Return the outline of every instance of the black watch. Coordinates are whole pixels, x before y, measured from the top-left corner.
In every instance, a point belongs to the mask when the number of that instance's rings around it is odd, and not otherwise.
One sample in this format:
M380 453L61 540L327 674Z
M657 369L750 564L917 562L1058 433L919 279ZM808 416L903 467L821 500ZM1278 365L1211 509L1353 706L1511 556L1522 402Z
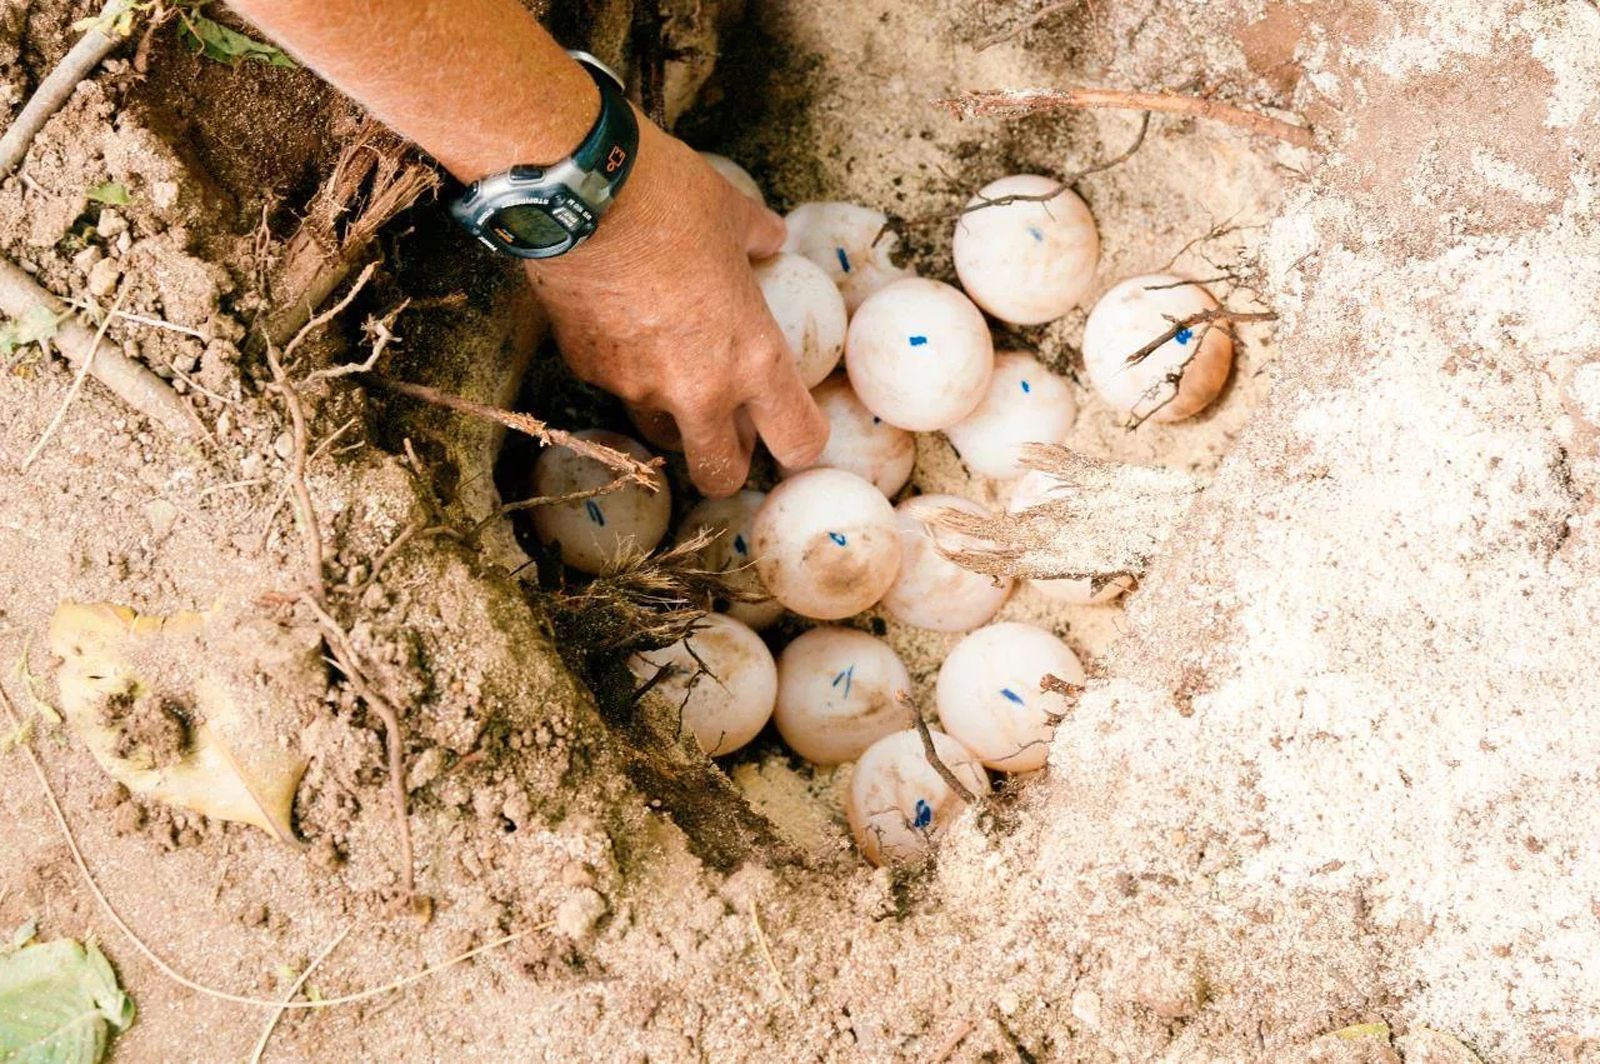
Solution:
M599 117L581 144L568 158L549 165L519 165L476 181L450 203L451 213L465 228L493 250L528 259L552 258L570 251L592 235L632 169L639 141L639 125L616 74L590 54L574 51L568 53L588 71L600 89Z

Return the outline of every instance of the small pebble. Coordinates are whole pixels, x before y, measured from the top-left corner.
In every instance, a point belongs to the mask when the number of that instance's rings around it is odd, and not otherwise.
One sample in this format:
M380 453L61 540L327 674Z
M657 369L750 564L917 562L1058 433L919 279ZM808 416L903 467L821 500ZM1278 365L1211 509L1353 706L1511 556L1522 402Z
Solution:
M97 297L108 297L115 291L122 272L113 260L101 259L94 263L88 272L87 286L89 293Z
M555 920L557 930L566 937L575 941L582 941L591 935L595 926L608 909L607 902L601 894L591 888L583 888L564 901L557 909Z

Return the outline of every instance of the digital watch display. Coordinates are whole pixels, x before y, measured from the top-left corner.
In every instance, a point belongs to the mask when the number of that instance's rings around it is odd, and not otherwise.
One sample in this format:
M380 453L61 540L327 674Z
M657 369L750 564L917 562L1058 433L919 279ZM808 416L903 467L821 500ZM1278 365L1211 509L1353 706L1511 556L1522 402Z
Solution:
M549 165L519 165L476 181L450 204L451 213L468 231L494 250L522 258L535 259L554 257L574 249L593 233L632 169L639 139L638 121L624 95L620 78L587 52L570 53L591 75L600 89L600 113L585 140L568 158Z

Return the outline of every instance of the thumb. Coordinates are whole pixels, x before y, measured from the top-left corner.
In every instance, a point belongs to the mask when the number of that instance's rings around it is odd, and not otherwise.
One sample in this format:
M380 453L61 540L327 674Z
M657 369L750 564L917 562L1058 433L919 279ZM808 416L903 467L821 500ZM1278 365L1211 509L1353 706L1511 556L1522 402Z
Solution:
M786 225L782 217L764 206L741 194L735 197L742 202L744 243L748 257L756 260L768 258L781 251L787 235Z

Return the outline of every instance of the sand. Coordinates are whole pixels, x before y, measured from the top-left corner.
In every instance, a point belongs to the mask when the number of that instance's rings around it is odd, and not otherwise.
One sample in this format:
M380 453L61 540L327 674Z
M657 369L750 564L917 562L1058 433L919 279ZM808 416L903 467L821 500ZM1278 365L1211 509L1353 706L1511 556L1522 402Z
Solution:
M331 678L302 737L312 762L295 811L304 848L127 798L64 728L34 740L96 875L130 924L178 968L220 988L271 997L346 926L355 930L312 978L324 997L372 986L513 931L529 935L392 997L283 1021L265 1059L1250 1061L1396 1060L1383 1035L1317 1040L1355 1024L1387 1023L1414 1064L1427 1029L1458 1037L1487 1062L1583 1061L1600 1052L1600 875L1589 858L1600 755L1587 664L1600 658L1593 513L1600 427L1600 262L1594 229L1600 14L1589 2L1166 5L1088 0L981 51L979 43L1022 17L1010 6L828 1L753 5L683 131L749 165L776 203L850 197L899 218L919 270L948 278L949 214L977 187L1009 171L1072 172L1129 144L1137 119L1124 113L958 124L928 102L963 88L1087 83L1191 90L1309 119L1325 146L1306 153L1211 125L1159 117L1131 160L1081 182L1107 249L1095 292L1134 272L1237 273L1278 323L1245 328L1234 384L1204 419L1125 432L1085 388L1070 445L1101 457L1185 470L1206 486L1126 606L1069 609L1020 593L1004 613L1060 632L1091 667L1091 686L1058 734L1047 771L956 824L932 869L912 876L863 867L836 814L845 771L811 776L763 740L722 781L578 681L551 638L541 595L528 596L492 560L446 536L416 538L365 588L373 560L409 524L468 524L486 505L488 434L345 385L310 390L316 441L355 421L311 467L340 614L407 724L418 876L432 919L396 914L393 818L383 790L380 726ZM62 597L172 613L226 597L291 626L310 623L291 598L303 568L288 509L277 510L286 420L242 340L258 281L293 212L271 207L265 256L255 243L264 187L303 203L328 165L326 98L304 72L208 69L166 41L145 84L106 70L40 137L22 180L0 184L0 250L59 292L83 292L90 267L60 242L85 208L76 191L116 176L135 192L128 243L89 238L137 281L128 306L210 335L116 328L117 343L163 371L192 365L209 442L177 446L90 385L34 468L17 470L71 383L59 360L29 359L0 378L0 683L24 710L31 696L10 665L27 650L40 698L54 697L43 626ZM95 932L141 1011L112 1060L244 1059L266 1015L176 987L110 927L77 877L30 772L15 751L0 755L0 927L38 917L43 938ZM354 312L467 290L469 304L402 316L397 373L501 401L514 368L511 283L424 208L396 225L392 273ZM7 20L1 74L19 97L81 12L47 4ZM932 436L920 442L915 488L999 498ZM1002 337L1073 373L1080 313L1046 328ZM948 639L885 626L924 698ZM239 140L286 120L303 133L258 163ZM356 316L313 347L315 362L354 357ZM582 419L605 407L566 389L541 412ZM197 84L229 105L181 125Z

